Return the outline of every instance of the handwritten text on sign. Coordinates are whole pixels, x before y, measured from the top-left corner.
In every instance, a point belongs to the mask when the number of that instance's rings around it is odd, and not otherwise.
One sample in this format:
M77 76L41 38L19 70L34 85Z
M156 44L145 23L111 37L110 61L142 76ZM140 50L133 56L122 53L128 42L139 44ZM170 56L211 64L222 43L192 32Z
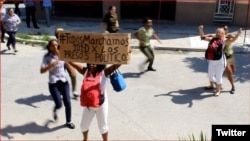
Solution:
M108 34L102 33L98 33L76 32L72 32L62 31L64 32L60 32L59 37L60 50L59 51L59 57L61 60L70 61L89 63L102 64L128 64L130 60L130 55L129 51L130 45L130 34L126 33L112 33Z

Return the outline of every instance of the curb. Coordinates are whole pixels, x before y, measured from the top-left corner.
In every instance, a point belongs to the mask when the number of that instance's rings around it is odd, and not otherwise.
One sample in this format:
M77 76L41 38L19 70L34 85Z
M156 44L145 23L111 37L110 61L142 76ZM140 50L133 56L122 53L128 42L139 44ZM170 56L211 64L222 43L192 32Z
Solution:
M205 52L206 49L202 48L195 48L189 47L191 48L175 47L161 47L163 46L159 47L155 46L154 48L155 50L159 50L166 51L166 50L173 51L186 51L201 52ZM249 54L250 52L250 44L244 44L246 45L241 45L235 46L233 47L234 51L234 53L245 54ZM49 41L37 40L29 40L16 37L17 42L19 42L23 44L39 44L39 45L43 44L47 44L48 42ZM139 49L139 46L133 45L131 45L132 49ZM7 37L5 34L5 38L6 37L8 38L8 34ZM53 39L52 37L51 39Z
M189 47L191 48L175 47L157 47L157 46L153 48L156 50L161 50L165 51L163 50L178 51L185 51L200 52L204 52L207 50L203 48L193 48ZM233 47L234 51L234 53L243 54L250 54L250 45L244 45L240 46L235 46ZM132 46L132 48L136 49L140 49L139 48L138 46Z
M21 42L23 44L30 44L28 43L35 44L47 44L48 42L49 41L35 40L28 40L20 38L16 38L16 39L17 42Z

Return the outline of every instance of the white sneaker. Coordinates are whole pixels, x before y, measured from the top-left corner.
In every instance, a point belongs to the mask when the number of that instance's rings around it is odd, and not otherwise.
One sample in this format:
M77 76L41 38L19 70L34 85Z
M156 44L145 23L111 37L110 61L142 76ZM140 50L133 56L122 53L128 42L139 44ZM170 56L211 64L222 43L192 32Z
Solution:
M75 91L74 90L73 95L75 98L79 97L79 94Z

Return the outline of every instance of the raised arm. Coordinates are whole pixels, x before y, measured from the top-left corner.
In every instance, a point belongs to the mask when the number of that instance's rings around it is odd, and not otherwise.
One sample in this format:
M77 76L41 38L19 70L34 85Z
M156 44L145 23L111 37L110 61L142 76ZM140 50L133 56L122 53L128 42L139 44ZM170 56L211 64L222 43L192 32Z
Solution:
M104 70L105 76L109 76L117 69L122 65L120 64L115 64L113 65L112 65L108 67Z
M211 40L211 36L210 38L211 34L210 33L208 37L208 35L205 35L204 30L204 28L202 24L200 27L199 25L199 32L201 40L211 41L209 40Z
M231 34L230 38L227 39L229 40L226 40L226 43L230 44L237 40L240 35L242 32L242 28L240 28L235 36L232 36Z
M70 65L75 68L78 72L84 75L84 74L86 70L87 69L80 64L81 63L71 62L67 62L66 65L67 68L69 64Z

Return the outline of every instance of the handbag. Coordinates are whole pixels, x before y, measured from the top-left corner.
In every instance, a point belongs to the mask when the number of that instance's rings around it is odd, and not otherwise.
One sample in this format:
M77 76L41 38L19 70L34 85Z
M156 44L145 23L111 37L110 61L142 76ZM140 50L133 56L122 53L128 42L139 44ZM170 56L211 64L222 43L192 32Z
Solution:
M127 86L123 76L118 69L116 70L110 75L110 79L113 89L117 92L119 92L125 89L126 87Z

